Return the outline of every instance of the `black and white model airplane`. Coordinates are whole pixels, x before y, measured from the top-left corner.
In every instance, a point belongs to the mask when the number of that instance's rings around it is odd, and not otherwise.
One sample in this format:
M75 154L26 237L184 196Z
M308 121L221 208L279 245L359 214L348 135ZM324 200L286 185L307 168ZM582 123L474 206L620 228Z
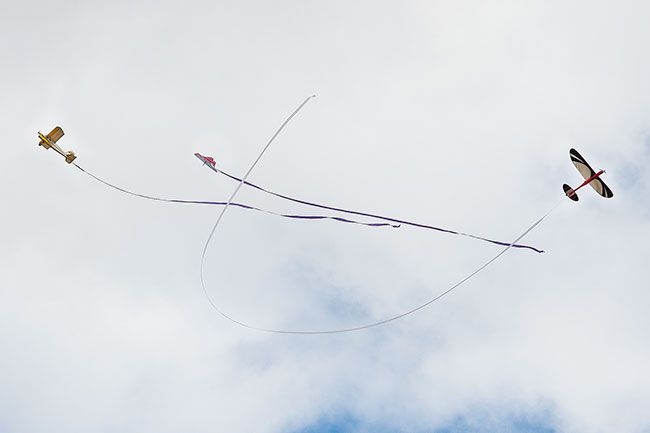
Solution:
M564 192L572 201L578 201L577 190L588 184L599 194L605 198L609 198L613 197L613 194L609 187L605 184L601 178L601 175L605 173L605 170L600 170L596 173L592 168L580 154L573 148L570 151L570 158L574 165L583 177L585 180L580 186L573 188L566 184L563 185Z

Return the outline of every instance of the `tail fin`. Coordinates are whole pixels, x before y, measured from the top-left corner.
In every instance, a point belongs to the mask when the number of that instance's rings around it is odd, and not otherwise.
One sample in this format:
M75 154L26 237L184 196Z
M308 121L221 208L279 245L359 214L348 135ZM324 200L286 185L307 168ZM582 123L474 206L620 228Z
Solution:
M577 202L579 199L577 193L573 191L573 190L569 185L565 184L564 183L563 187L565 194L568 197L572 200Z
M71 151L67 151L65 155L65 159L68 164L72 163L76 158L76 155Z

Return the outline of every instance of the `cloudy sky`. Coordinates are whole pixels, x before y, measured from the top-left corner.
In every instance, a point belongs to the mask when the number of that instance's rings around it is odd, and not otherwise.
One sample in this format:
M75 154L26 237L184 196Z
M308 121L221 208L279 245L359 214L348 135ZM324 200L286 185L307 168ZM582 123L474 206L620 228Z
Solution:
M0 284L0 432L240 432L285 433L376 432L601 432L650 433L650 290L648 264L650 260L650 35L648 2L636 1L188 1L45 2L0 0L0 130L5 144L1 167ZM449 296L405 320L361 333L329 336L278 336L242 329L221 318L206 301L199 280L200 254L219 208L149 202L108 189L36 145L36 133L60 125L67 132L60 145L77 153L80 166L114 183L141 193L178 198L224 200L237 185L201 167L193 152L212 155L225 170L242 175L279 124L307 95L318 94L283 131L250 179L280 192L324 203L402 217L509 241L562 198L561 184L581 181L568 158L568 148L575 147L597 168L604 168L615 198L607 201L585 189L578 204L566 201L524 240L548 252L512 251ZM299 222L231 208L205 257L207 290L218 305L238 319L261 327L308 328L352 326L394 314L432 298L500 251L492 244L404 227L397 229L356 227L332 222ZM244 189L237 200L277 211L314 212Z

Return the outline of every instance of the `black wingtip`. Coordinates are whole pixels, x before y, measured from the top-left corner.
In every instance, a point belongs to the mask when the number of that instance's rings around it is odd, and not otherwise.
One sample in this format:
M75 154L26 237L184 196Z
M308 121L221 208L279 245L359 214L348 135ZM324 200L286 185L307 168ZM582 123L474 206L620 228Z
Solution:
M577 202L579 199L577 193L573 191L573 190L569 185L565 184L563 185L563 189L564 191L566 196L572 200Z

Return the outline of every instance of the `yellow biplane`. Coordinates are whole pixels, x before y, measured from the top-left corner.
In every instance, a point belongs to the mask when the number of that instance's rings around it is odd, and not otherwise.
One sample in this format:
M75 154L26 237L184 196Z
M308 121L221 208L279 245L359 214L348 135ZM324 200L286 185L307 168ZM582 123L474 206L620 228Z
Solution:
M64 152L56 143L64 134L64 132L61 127L57 126L48 134L44 136L39 130L38 135L40 139L39 146L42 146L46 149L52 148L58 153L63 156L68 164L72 163L75 160L76 156L73 151L68 151Z

